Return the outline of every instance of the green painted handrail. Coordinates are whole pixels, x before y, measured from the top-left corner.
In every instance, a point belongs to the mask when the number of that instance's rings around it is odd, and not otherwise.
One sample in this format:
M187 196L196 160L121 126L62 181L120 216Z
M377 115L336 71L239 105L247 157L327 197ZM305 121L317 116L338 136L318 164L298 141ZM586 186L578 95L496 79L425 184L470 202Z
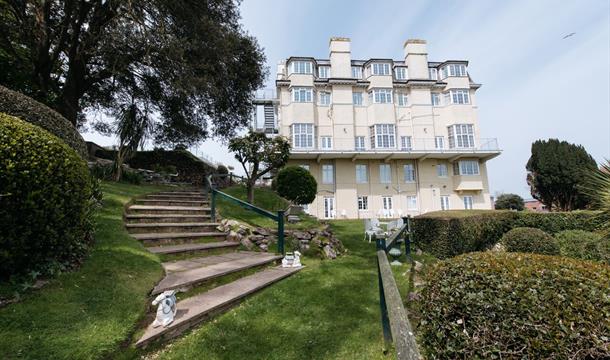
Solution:
M261 208L255 206L243 200L236 198L217 189L213 186L212 179L212 175L205 178L211 194L210 208L211 214L211 221L216 222L216 197L219 196L223 197L241 206L258 214L271 219L277 223L278 245L278 252L285 256L285 251L284 216L285 210L278 210L276 214Z

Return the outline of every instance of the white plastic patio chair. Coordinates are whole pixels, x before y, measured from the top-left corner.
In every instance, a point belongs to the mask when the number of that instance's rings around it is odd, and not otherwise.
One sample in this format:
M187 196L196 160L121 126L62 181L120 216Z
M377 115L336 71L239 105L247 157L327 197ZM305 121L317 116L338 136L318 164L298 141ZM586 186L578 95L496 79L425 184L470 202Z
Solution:
M367 235L370 243L372 240L372 236L377 234L383 232L383 231L380 226L379 220L375 218L371 219L366 219L364 220L365 224L365 229L364 240L366 240Z

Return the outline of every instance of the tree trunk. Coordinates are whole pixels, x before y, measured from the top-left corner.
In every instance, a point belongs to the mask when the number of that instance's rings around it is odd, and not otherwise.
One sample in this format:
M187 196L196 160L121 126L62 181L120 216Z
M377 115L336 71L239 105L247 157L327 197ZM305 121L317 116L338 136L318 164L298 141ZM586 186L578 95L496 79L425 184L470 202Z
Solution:
M118 182L121 180L122 176L122 168L124 160L124 155L122 149L118 149L115 160L113 164L113 177L114 181Z
M255 181L249 181L246 183L247 193L247 199L248 203L253 204L254 198L254 189Z

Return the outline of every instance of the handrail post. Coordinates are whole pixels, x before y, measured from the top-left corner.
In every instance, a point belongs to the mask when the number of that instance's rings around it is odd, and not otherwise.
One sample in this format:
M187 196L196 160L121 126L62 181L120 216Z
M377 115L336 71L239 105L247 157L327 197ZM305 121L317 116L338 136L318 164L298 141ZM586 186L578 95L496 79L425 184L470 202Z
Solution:
M214 189L211 189L211 199L210 203L211 219L212 223L215 223L216 221L216 213L215 208L216 198L216 194Z
M283 255L285 255L284 242L285 238L284 237L284 210L279 210L277 211L278 233L278 252Z
M409 214L406 218L407 229L408 235L407 233L406 246L406 256L408 260L412 262L411 249L412 239L413 241L412 234L411 221L411 217Z

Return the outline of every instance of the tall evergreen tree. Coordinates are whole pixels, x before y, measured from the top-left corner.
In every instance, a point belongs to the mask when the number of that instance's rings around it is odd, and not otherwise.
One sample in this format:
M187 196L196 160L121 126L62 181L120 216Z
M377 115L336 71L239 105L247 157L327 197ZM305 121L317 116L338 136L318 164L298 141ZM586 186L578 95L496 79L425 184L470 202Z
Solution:
M586 175L597 168L596 162L581 145L577 145L555 139L537 140L532 145L530 158L527 163L526 168L528 172L527 179L533 197L540 201L550 209L569 211L587 207L589 200L581 190Z
M239 127L247 125L252 111L252 92L262 85L265 73L263 52L256 40L245 32L239 23L239 0L5 0L0 2L0 83L39 100L56 109L75 125L82 124L86 111L99 110L112 114L135 104L138 108L148 108L157 115L156 141L169 144L191 144L211 135L231 137Z

